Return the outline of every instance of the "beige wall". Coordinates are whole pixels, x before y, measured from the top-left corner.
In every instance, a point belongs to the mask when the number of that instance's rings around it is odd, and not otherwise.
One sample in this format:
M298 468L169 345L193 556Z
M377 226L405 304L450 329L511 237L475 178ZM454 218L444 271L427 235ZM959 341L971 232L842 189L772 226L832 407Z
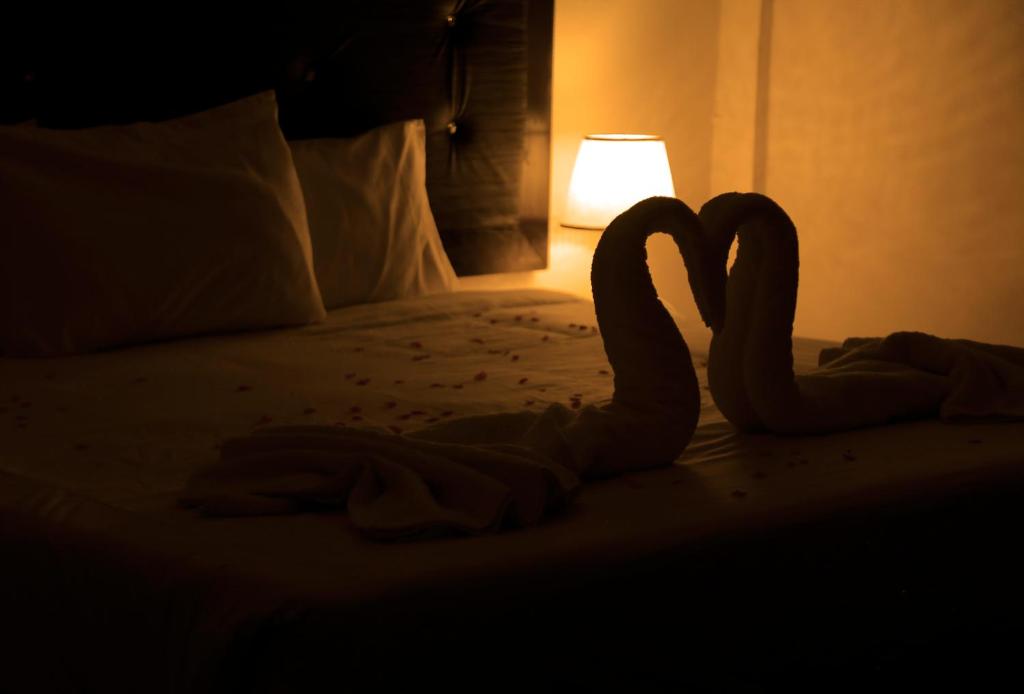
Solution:
M773 0L764 175L765 190L789 211L800 232L802 264L797 333L828 337L917 329L949 336L1024 344L1024 3L1019 0Z
M558 228L578 143L584 134L599 132L655 133L665 137L677 195L692 205L701 204L709 193L712 123L719 9L717 0L556 0L553 69L553 136L551 180L551 269L525 276L494 277L462 283L466 286L496 286L527 281L589 295L589 266L599 234ZM658 235L649 245L649 255L656 282L665 300L685 313L691 313L692 301L679 253L667 235Z
M831 338L908 329L1024 345L1024 4L1020 0L556 0L551 201L552 239L549 271L477 281L477 286L499 286L525 282L588 293L590 258L598 234L557 228L576 148L583 133L605 131L652 132L665 136L678 195L695 208L717 191L760 189L782 203L797 224L801 243L801 281L796 333ZM670 240L660 234L648 245L655 279L664 298L686 316L695 313L681 262Z

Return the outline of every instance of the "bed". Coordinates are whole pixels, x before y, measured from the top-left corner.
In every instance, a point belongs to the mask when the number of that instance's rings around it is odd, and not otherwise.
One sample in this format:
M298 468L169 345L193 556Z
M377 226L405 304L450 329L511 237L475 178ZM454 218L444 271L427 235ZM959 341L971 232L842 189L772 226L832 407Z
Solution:
M1024 425L915 422L810 438L738 434L715 407L706 390L707 340L699 326L677 317L691 349L703 393L699 427L683 455L671 466L587 484L565 510L533 528L385 544L359 536L341 512L209 519L176 503L189 474L213 459L223 439L281 423L380 428L397 434L456 417L607 402L612 380L591 302L558 292L525 289L434 293L336 308L311 325L165 340L48 359L0 358L0 539L3 549L2 687L11 691L305 691L334 686L439 684L489 689L511 685L674 686L696 683L718 688L971 681L1007 668L1019 638L1018 512L1024 466ZM545 263L551 2L376 3L337 17L299 20L228 43L212 29L203 59L153 63L161 45L111 80L109 55L69 64L80 45L48 42L42 54L28 40L6 60L21 80L6 121L36 117L42 125L77 126L177 115L265 88L269 73L278 83L282 127L293 139L347 135L397 119L419 117L426 122L427 187L445 249L459 275L539 267ZM826 342L797 339L796 369L810 370ZM177 70L194 77L178 92L161 78ZM143 75L146 87L126 98L117 87ZM238 49L264 51L239 74Z

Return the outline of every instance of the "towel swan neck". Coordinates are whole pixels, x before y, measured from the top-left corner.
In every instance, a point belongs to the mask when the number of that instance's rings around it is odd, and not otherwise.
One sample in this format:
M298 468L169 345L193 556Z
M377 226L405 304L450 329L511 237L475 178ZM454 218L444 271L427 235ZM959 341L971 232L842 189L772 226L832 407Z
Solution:
M634 461L630 469L667 464L676 458L691 440L700 414L699 385L686 342L657 295L647 263L646 240L655 232L669 233L679 249L703 317L711 314L704 301L705 291L702 271L707 263L701 256L707 246L697 215L679 199L658 197L641 201L614 219L604 232L596 248L592 264L591 281L596 314L608 359L614 373L614 392L610 406L582 413L577 426L591 437L599 429L608 451L598 454L593 474L618 471L611 466L621 466L622 454Z

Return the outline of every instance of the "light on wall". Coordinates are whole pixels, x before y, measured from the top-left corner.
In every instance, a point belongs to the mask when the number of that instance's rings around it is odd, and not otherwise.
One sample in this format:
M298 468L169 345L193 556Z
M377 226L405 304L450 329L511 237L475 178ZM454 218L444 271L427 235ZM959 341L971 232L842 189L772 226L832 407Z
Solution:
M594 134L585 136L580 145L571 177L565 209L561 225L565 227L602 230L619 214L639 201L652 196L665 196L676 197L664 141L659 137L651 135L619 134Z

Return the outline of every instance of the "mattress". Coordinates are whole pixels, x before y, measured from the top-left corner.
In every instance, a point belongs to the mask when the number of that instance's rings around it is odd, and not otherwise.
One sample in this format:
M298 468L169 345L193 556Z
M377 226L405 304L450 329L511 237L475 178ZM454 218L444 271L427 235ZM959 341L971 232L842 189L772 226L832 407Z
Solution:
M723 420L706 391L707 334L680 318L702 385L701 421L691 444L673 466L586 485L567 510L537 527L480 537L456 537L401 544L374 543L358 536L341 513L208 520L176 505L176 494L194 469L215 459L220 441L272 424L305 423L383 428L399 433L458 416L607 402L613 381L590 302L543 289L498 292L461 292L335 310L324 323L311 327L169 342L79 357L41 360L0 359L0 513L7 588L4 609L13 616L2 634L6 653L20 653L12 671L54 690L79 689L174 691L231 688L291 689L304 673L385 662L411 643L471 636L486 625L501 633L489 616L516 610L549 629L553 614L533 614L544 598L706 548L782 528L807 527L850 511L863 515L1014 482L1024 466L1024 425L915 422L818 437L739 435ZM796 339L796 370L810 370L826 342Z

